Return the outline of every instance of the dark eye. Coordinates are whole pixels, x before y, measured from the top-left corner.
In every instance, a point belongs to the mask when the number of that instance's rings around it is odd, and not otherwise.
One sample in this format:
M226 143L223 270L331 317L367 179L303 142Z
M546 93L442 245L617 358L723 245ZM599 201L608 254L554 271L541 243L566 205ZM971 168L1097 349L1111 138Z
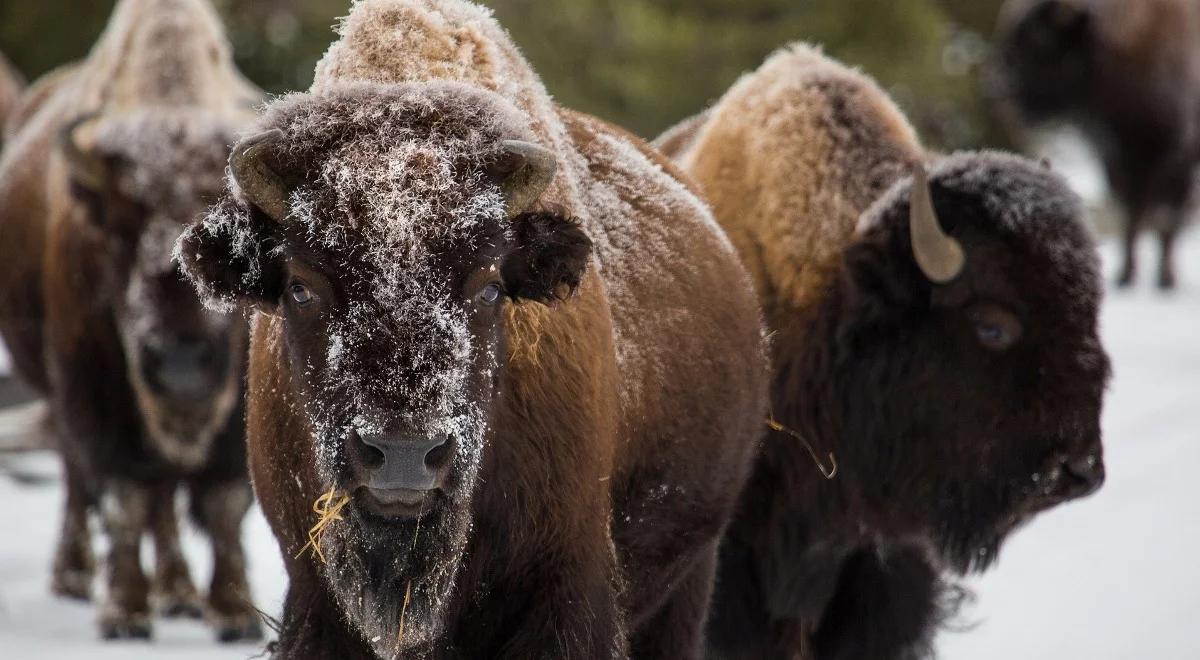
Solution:
M311 303L314 297L310 290L305 285L298 283L294 283L289 287L289 291L292 298L299 306L304 307Z
M482 304L489 305L494 305L500 298L502 294L502 286L497 282L493 282L485 286L478 295L478 299Z
M968 315L980 344L991 350L999 351L1009 348L1019 340L1023 332L1023 327L1019 319L1011 312L997 305L991 304L979 304L969 310Z

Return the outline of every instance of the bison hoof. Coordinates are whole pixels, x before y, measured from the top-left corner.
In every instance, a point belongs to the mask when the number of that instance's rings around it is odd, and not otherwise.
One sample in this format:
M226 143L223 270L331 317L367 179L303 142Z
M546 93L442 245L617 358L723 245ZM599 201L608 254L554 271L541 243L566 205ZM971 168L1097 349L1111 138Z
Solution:
M158 598L156 604L156 610L160 616L169 619L202 619L204 615L204 608L198 596L194 594L190 595L165 595Z
M52 593L59 596L84 601L91 601L91 588L93 575L90 571L82 570L55 570L51 586Z
M1176 285L1176 279L1173 272L1164 272L1159 275L1157 284L1159 289L1163 291L1169 291L1174 289Z
M217 640L222 643L230 643L246 641L257 641L262 639L263 635L262 627L257 614L245 614L241 615L215 616L213 623Z
M1129 270L1125 270L1121 272L1116 281L1117 286L1121 288L1126 288L1130 286L1134 283L1134 272Z
M149 640L151 636L151 625L147 616L141 615L110 615L102 618L99 625L101 637L106 640Z

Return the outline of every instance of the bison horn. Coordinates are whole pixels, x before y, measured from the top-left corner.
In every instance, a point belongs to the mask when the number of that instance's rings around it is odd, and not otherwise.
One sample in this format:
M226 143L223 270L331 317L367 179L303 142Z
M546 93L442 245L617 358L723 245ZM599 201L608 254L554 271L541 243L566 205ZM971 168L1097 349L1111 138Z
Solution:
M965 265L965 253L960 243L945 233L939 221L933 204L928 177L924 166L918 164L914 169L910 203L910 233L913 253L916 263L927 278L934 283L943 284L955 279L962 271Z
M281 221L287 216L289 207L287 199L288 189L281 176L264 161L265 149L285 136L280 129L272 129L243 139L235 145L229 159L229 166L232 177L248 201L256 206L277 222Z
M77 141L76 132L80 126L93 120L98 117L100 113L88 113L73 120L64 127L60 135L59 144L62 153L65 159L72 179L89 190L101 190L108 178L108 164L100 157L92 151L82 149Z
M501 143L501 153L489 169L489 173L499 181L506 204L506 211L511 218L529 209L549 186L553 180L557 169L556 158L551 151L537 144L515 140L506 140Z

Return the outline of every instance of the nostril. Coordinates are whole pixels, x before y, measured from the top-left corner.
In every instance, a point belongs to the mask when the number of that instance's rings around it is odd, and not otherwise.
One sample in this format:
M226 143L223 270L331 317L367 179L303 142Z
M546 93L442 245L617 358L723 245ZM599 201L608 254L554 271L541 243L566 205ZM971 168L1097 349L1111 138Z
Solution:
M1087 455L1067 460L1064 464L1064 469L1073 476L1089 483L1103 478L1103 465L1096 453Z
M351 428L347 432L347 439L356 457L365 469L377 469L383 466L385 460L385 456L382 450L365 442L356 429Z
M445 466L450 457L452 448L452 443L450 439L444 439L441 443L430 449L426 454L424 458L424 463L427 468L431 470L437 470Z
M1097 491L1103 484L1105 480L1105 470L1103 462L1098 452L1067 459L1062 465L1062 470L1076 480L1073 497L1081 497L1089 495Z

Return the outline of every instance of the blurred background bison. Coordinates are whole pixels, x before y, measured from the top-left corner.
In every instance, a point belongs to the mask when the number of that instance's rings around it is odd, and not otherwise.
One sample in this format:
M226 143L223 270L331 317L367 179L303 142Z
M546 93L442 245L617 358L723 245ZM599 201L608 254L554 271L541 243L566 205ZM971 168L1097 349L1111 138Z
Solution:
M1197 169L1200 164L1200 2L1188 0L1010 0L1002 13L993 93L1026 123L1036 124L1055 119L1074 122L1082 128L1101 155L1110 184L1124 206L1124 256L1118 284L1130 285L1136 274L1136 238L1143 228L1157 231L1161 245L1156 284L1163 289L1175 288L1176 278L1173 256L1176 239L1193 208Z
M3 129L8 117L16 106L24 87L24 79L20 72L10 63L4 55L0 52L0 146L3 145Z
M1105 265L1118 274L1121 255L1119 214L1111 213L1106 172L1071 128L1083 126L1076 113L1031 133L1034 122L1013 122L1010 110L995 112L994 68L1006 30L997 28L1002 0L487 0L559 103L598 115L648 138L704 108L782 44L798 40L821 43L827 54L867 73L892 97L930 151L1010 147L1014 138L1037 155L1051 155L1054 170L1068 178L1092 210ZM1187 585L1199 580L1200 529L1186 523L1200 516L1192 478L1200 463L1200 444L1194 442L1200 383L1194 373L1200 350L1192 335L1200 322L1200 300L1194 294L1200 235L1177 239L1176 296L1160 299L1140 289L1107 296L1101 331L1114 360L1116 378L1105 400L1106 486L1089 500L1056 511L1012 539L997 569L966 584L982 596L951 623L968 632L939 636L937 648L947 658L1076 657L1119 659L1130 657L1190 658L1197 654ZM11 451L27 445L25 407L8 406L34 394L3 374L35 356L0 353L0 527L7 532L0 546L0 648L13 657L82 656L94 651L94 610L48 596L45 577L58 527L60 468L48 453ZM238 67L272 94L310 87L315 63L334 37L331 25L348 11L352 0L211 0L228 27ZM52 93L93 45L114 5L113 1L44 0L39 2L0 2L0 48L31 86L14 113L18 125ZM253 508L245 527L250 580L268 615L279 615L284 582L279 552L261 515ZM196 646L209 635L199 626L168 622L155 629L163 644L107 650L129 658L191 656L245 658L257 649ZM853 567L922 567L924 558L911 552L855 555ZM182 549L199 575L208 569L207 552L184 527ZM1091 4L1148 10L1146 1L1094 0ZM1143 23L1118 21L1124 34ZM1144 104L1143 91L1130 91L1132 102Z
M18 373L50 402L66 478L66 506L50 586L56 594L89 600L94 566L88 518L99 513L107 537L106 589L98 621L104 638L149 637L151 606L169 615L208 615L222 640L259 636L259 618L250 602L240 536L240 523L251 502L243 439L242 387L247 329L242 318L205 312L172 260L172 248L185 223L202 212L221 189L228 148L260 96L234 68L217 16L200 0L124 0L91 54L76 68L41 85L0 158L0 333L12 352ZM214 575L206 602L199 598L177 538L175 488L187 484L193 518L212 540ZM146 579L140 558L142 539L149 536L155 541L156 567L152 582Z

